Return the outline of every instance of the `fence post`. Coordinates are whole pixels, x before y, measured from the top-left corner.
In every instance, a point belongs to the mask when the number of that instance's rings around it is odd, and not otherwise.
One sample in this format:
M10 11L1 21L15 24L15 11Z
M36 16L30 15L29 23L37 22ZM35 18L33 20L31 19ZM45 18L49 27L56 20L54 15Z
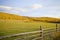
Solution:
M41 25L40 28L40 36L41 38L39 39L43 40L43 31Z
M56 23L56 33L58 31L58 27Z

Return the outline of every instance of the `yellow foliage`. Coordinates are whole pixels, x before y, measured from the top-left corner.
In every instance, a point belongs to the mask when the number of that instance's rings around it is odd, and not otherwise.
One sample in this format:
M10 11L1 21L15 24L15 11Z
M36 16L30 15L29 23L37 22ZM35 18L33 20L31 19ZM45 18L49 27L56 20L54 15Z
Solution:
M47 22L55 22L60 23L60 19L56 18L48 17L30 17L22 16L11 14L6 13L2 12L0 12L0 19L7 20L17 20L29 22L31 21L38 22L42 22L40 21Z

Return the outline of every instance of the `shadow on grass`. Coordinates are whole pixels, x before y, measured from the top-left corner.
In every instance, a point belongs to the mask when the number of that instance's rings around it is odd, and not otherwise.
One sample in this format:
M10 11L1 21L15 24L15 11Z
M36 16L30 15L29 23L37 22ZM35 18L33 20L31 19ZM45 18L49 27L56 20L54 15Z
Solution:
M52 39L54 40L60 40L60 32L55 35L57 36Z
M53 38L53 40L60 40L60 37L55 37L57 38Z

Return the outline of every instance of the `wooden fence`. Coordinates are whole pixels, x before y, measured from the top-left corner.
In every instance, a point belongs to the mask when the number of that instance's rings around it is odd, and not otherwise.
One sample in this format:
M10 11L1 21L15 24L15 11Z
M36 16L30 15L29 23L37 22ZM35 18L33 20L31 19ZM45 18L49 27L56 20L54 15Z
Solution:
M57 23L55 28L49 28L43 29L40 25L40 30L39 31L35 31L22 33L15 34L4 36L0 36L0 40L1 39L7 38L20 36L20 38L13 39L16 40L44 40L44 36L45 38L48 34L48 36L52 34L52 32L56 32L56 33L60 31L58 25L57 27ZM51 36L50 39L51 40ZM28 35L29 35L29 36L28 37Z

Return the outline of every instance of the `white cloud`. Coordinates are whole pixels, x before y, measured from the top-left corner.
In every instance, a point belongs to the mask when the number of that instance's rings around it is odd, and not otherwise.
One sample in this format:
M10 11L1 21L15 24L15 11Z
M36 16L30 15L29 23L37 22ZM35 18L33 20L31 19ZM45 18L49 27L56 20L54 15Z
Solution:
M0 8L4 9L5 10L11 10L12 8L13 7L5 6L0 6Z
M27 9L23 8L16 8L17 11L26 12L27 12Z
M30 6L32 9L38 9L44 7L42 5L38 4L34 4Z
M27 10L23 8L21 8L19 9L23 12L27 12Z
M14 8L7 6L0 6L1 9L6 10L17 11L23 12L27 12L27 9L23 8Z

